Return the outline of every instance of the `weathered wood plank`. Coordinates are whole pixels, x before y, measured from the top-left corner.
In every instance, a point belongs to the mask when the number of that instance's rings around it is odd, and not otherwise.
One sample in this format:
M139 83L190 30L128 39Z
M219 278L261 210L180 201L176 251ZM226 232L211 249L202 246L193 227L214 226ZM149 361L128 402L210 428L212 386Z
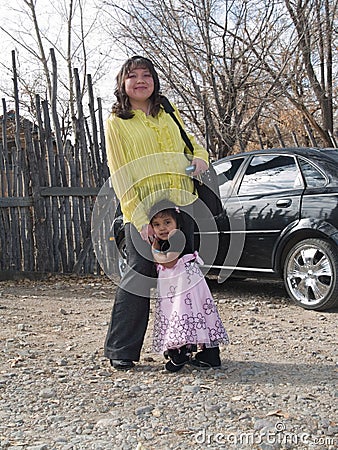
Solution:
M34 202L32 197L0 197L0 206L1 208L22 207L26 207L33 206Z
M53 187L44 187L40 189L40 195L43 196L56 196L54 197L66 196L89 197L98 195L100 188L92 187L78 187L74 186L70 187L60 187L57 186Z

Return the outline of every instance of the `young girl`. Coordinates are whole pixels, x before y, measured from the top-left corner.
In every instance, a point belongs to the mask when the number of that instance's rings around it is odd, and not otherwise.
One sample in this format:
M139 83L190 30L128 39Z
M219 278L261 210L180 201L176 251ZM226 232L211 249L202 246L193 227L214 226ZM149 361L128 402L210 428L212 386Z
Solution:
M151 222L155 235L155 239L152 245L154 259L157 264L158 276L158 282L157 287L158 295L155 312L155 318L153 338L153 348L156 353L163 353L171 359L166 363L166 370L173 372L177 372L189 361L193 350L198 346L202 349L196 356L203 353L203 349L208 349L208 355L215 349L215 360L212 366L207 365L203 367L219 367L221 363L219 357L219 344L229 344L229 338L220 318L215 303L198 264L204 264L196 252L184 254L185 238L179 227L181 214L178 208L168 202L164 201L154 207L150 214ZM191 360L192 364L201 367L200 361ZM154 212L155 208L159 212Z

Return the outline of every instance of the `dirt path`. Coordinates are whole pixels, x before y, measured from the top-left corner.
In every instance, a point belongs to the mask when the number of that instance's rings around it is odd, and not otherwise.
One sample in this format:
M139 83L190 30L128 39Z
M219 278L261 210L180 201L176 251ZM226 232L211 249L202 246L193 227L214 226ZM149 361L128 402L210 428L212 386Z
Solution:
M179 449L194 448L235 449L258 448L266 450L275 448L326 449L338 448L337 403L338 395L337 380L338 358L337 335L337 311L322 313L307 311L293 305L288 298L282 284L273 282L258 283L254 281L230 282L221 286L214 282L209 283L232 343L222 350L223 367L219 370L198 371L187 365L180 374L169 374L163 370L163 359L151 353L151 321L140 361L135 369L126 373L112 371L101 353L116 285L105 278L57 277L42 281L0 282L0 336L1 342L0 365L0 449L57 449Z

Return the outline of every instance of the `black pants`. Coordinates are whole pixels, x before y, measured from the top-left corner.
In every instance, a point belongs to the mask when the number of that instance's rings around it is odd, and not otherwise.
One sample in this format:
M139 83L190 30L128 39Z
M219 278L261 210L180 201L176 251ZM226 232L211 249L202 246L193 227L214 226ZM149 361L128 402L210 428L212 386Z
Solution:
M123 277L117 290L110 323L105 341L104 352L105 356L110 359L125 359L135 361L139 360L144 338L148 323L150 306L150 289L156 286L156 280L157 276L155 264L154 265L150 244L142 239L140 234L132 224L127 223L125 227L126 248L128 268ZM186 237L186 244L184 252L194 252L194 222L192 218L192 204L187 207L181 208L182 212L182 231Z

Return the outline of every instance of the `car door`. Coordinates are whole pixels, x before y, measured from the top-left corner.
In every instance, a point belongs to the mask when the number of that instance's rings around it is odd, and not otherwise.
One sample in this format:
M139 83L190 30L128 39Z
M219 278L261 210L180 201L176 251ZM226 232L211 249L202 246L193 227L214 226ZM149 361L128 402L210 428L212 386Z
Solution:
M227 267L235 264L238 270L261 271L272 272L273 253L276 243L283 230L295 225L299 221L301 198L304 186L299 167L294 156L282 154L267 154L253 155L248 158L246 167L237 181L233 192L224 202L225 209L229 222L221 232L220 244L227 253L222 255L223 265Z
M197 234L199 236L197 241L205 267L215 267L223 265L226 255L230 256L229 247L230 243L229 226L229 219L225 208L223 213L215 218L215 223L211 225L208 219L204 225L200 220L199 227ZM221 200L224 208L235 185L235 181L238 176L245 161L245 157L235 157L231 158L226 158L215 163L214 166L218 179ZM231 242L234 243L234 238Z

